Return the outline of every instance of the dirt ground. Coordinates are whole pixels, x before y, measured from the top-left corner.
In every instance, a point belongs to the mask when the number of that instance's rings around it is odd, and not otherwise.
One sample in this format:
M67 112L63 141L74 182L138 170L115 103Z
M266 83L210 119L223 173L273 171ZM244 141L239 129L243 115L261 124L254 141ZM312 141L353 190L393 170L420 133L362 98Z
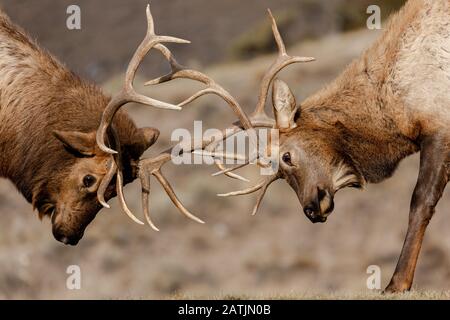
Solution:
M167 165L165 172L183 201L192 211L206 221L206 225L197 225L181 216L156 183L152 191L151 206L154 218L161 230L158 234L149 228L133 224L120 210L114 200L110 210L102 210L77 247L67 247L53 240L48 219L41 223L31 208L8 181L0 180L0 298L104 298L123 299L197 297L331 298L339 297L377 298L381 296L366 289L367 266L378 265L382 272L382 286L386 285L394 269L407 227L409 201L417 177L418 157L414 156L403 161L394 177L378 185L369 185L365 191L344 190L336 196L336 208L325 225L313 225L305 217L293 191L282 180L272 186L257 217L250 216L255 197L227 199L217 198L214 194L245 186L245 183L233 181L223 177L210 177L215 168ZM299 101L326 84L376 39L378 32L365 30L346 33L332 33L315 40L305 40L289 49L292 53L316 57L318 62L289 68L280 76L291 85ZM450 287L450 225L446 220L449 213L450 194L447 190L428 229L416 276L415 287L422 290L410 298L447 298ZM193 119L205 119L205 126L222 128L235 119L219 99L209 97L201 100L182 112L154 111L141 106L127 107L139 125L154 125L162 129L160 141L148 154L155 154L168 145L171 131L175 128L192 129ZM249 112L256 101L258 84L261 76L273 59L274 55L265 55L243 62L226 62L200 68L228 89ZM155 98L178 101L196 88L192 83L177 82L150 89L138 88ZM82 277L81 290L68 290L66 286L68 265L80 265ZM136 213L140 210L139 185L135 183L126 188L127 199ZM102 84L107 91L115 92L123 74L117 73ZM255 182L259 178L255 168L241 172Z

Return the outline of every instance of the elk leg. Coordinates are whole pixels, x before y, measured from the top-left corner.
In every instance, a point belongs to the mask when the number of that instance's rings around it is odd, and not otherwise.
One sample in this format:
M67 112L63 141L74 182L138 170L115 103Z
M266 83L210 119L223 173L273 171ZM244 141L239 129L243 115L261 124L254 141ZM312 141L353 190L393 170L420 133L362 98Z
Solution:
M434 214L435 208L442 195L447 183L449 179L449 174L447 168L449 157L448 144L440 139L427 139L423 141L421 151L420 168L418 180L412 197L410 209L408 230L401 254L393 276L389 284L386 289L386 292L402 292L410 290L412 284L417 261L421 247L427 225Z

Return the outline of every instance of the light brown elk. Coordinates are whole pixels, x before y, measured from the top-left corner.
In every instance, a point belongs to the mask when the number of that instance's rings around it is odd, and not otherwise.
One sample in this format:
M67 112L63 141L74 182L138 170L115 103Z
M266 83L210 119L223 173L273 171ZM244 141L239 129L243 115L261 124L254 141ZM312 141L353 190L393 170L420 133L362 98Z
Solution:
M400 12L393 16L381 38L358 59L351 63L333 83L298 105L287 84L273 78L281 69L290 63L311 61L311 58L293 58L288 55L272 16L274 34L279 50L279 56L264 78L255 112L248 117L252 126L241 126L235 132L253 127L274 127L280 131L280 147L279 170L274 175L267 177L254 187L221 196L234 196L259 192L253 214L255 214L269 185L277 179L285 179L295 191L306 215L313 222L325 222L334 208L334 196L338 190L347 187L361 188L367 183L376 183L392 176L400 161L413 153L421 152L421 161L418 180L412 197L408 231L399 261L393 277L386 290L392 292L399 292L411 289L415 269L425 230L449 180L450 166L450 1L410 0ZM140 174L145 177L147 172L158 173L160 162L146 159ZM272 103L275 120L270 119L264 111L269 88L272 82ZM166 81L180 76L178 66L166 51L162 50L172 63L173 74L159 80ZM221 170L227 174L242 167L241 165ZM98 134L98 141L103 150L110 152L102 143L102 137ZM104 119L107 123L112 120L110 111ZM116 110L121 106L116 105L111 109ZM101 130L105 131L108 125L104 125Z
M395 272L386 290L390 292L401 292L411 289L416 265L426 228L444 191L450 176L450 2L443 0L410 0L390 21L384 33L376 43L346 68L334 82L298 105L287 85L278 79L273 86L273 108L277 126L280 130L280 165L278 173L253 188L224 195L229 196L260 192L255 212L269 184L279 178L284 178L295 191L307 217L313 222L325 222L334 207L333 198L336 192L345 187L361 187L367 183L376 183L392 176L400 161L413 153L420 152L420 166L418 180L411 200L408 231ZM279 39L280 56L284 55L284 47ZM261 107L256 114L265 114Z
M279 56L263 79L256 109L249 117L241 114L241 124L235 126L233 133L258 127L277 128L280 133L280 165L277 173L264 179L257 186L222 196L234 196L259 192L253 214L255 214L269 185L277 179L285 179L295 191L307 217L313 222L325 222L334 207L333 198L337 191L346 187L360 188L367 183L376 183L392 176L399 162L406 157L417 152L421 152L421 162L418 179L411 203L408 232L396 270L387 290L393 292L405 291L411 288L415 269L425 230L448 182L450 174L450 53L450 5L449 1L410 0L400 12L392 18L382 37L358 59L353 62L333 83L298 105L287 84L279 80L273 81L277 73L291 63L312 61L312 58L292 57L288 55L273 18L273 31L279 50ZM159 176L161 165L170 160L167 152L157 158L143 160L139 171L143 187L143 200L147 200L149 188L148 175L153 174L164 184L164 180ZM190 73L179 66L167 49L159 45L155 45L171 63L173 73L149 83L154 84L186 76ZM114 153L106 145L103 136L115 113L123 103L115 103L108 108L97 136L98 143L105 152ZM272 81L272 103L275 120L270 119L264 111L270 85ZM207 150L211 141L202 141L197 150ZM221 173L230 174L241 166L223 169ZM121 196L122 207L130 214ZM145 213L148 218L148 209L145 202ZM116 157L115 163L120 164L120 159Z

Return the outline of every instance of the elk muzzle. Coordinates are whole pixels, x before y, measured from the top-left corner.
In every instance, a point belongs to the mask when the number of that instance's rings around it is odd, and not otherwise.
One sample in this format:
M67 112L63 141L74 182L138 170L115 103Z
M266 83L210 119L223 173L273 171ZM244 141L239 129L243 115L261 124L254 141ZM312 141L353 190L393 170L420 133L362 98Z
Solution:
M333 195L329 191L325 189L317 188L317 192L308 200L305 201L304 210L305 214L311 222L316 223L322 223L326 222L327 218L334 209L334 204Z
M54 210L51 217L53 235L56 240L65 244L75 246L83 237L85 229L94 218L101 207L99 203L95 207L83 210L75 211L66 211L67 206L61 204L59 208Z
M55 225L52 229L52 231L53 235L56 240L65 244L66 245L70 245L74 246L77 245L80 240L83 236L84 235L84 231L76 233L70 233L66 232L62 229L56 226Z

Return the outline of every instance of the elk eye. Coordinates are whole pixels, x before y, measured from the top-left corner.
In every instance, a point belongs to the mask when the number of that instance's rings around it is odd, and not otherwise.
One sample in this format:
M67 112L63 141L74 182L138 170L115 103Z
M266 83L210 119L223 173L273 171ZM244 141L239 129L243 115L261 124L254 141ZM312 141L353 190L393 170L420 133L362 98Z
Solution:
M87 188L91 187L96 181L96 178L94 176L90 175L86 175L85 177L84 175L83 181L83 185Z
M293 165L291 159L291 154L288 152L287 152L283 154L282 158L283 162L289 165L290 166L292 166Z

